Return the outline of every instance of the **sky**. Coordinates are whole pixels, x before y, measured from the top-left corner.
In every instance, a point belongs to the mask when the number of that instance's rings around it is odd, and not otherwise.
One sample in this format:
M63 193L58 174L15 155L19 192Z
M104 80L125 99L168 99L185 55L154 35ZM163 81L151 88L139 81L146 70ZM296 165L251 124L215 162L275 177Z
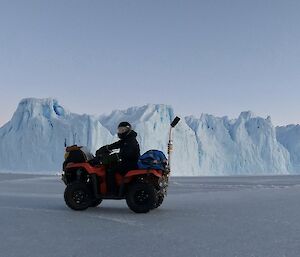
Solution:
M133 106L139 106L149 103L159 103L172 105L178 115L193 115L198 117L203 113L236 118L240 112L250 110L263 117L270 115L275 125L299 124L300 118L300 0L208 0L204 1L174 0L135 0L81 0L19 0L0 0L0 126L10 120L20 100L29 97L45 98L50 97L57 98L61 105L73 112L95 114L109 113L115 109L123 109Z

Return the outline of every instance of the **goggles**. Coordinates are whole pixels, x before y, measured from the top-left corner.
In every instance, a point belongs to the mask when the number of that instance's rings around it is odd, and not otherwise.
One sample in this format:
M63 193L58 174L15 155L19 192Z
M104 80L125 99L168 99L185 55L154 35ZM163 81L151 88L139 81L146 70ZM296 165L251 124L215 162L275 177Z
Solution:
M122 134L130 131L130 128L128 127L119 127L117 130L118 134Z

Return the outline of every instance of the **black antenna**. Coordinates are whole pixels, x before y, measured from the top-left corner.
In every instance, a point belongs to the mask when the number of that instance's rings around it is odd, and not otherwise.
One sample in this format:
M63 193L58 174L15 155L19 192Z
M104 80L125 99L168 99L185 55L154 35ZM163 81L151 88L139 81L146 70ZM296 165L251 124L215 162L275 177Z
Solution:
M181 119L177 116L176 116L170 125L171 125L172 129L173 128L177 125L180 120Z
M65 137L64 143L64 147L67 147L67 141Z
M177 115L171 123L170 126L169 134L168 151L168 162L167 166L170 173L170 165L171 153L173 150L173 146L172 133L172 129L177 125L180 120L180 119Z

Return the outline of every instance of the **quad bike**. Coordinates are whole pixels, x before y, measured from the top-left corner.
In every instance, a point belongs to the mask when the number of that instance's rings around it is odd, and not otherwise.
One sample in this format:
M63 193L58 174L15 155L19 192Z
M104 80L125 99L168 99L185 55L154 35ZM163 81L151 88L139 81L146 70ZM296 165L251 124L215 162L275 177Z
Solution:
M96 207L105 199L126 199L127 205L133 212L140 213L146 213L153 209L159 207L162 203L167 192L170 169L170 156L172 149L172 130L181 119L177 116L170 125L168 149L168 161L165 170L145 169L130 170L124 177L116 172L115 179L118 190L116 194L112 195L107 192L106 173L107 165L101 162L95 164L90 161L95 157L86 149L75 145L66 147L65 160L63 167L62 179L66 186L64 194L64 198L67 206L74 210L84 210L90 207ZM113 154L112 157L117 158L117 154Z

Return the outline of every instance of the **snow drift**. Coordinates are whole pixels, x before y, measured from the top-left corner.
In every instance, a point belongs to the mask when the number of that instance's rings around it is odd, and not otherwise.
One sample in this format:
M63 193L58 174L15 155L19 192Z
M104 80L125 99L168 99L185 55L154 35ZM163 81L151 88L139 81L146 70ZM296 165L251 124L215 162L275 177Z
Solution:
M121 111L114 111L109 115L104 115L97 117L89 115L80 115L72 113L67 110L54 99L40 99L28 98L21 101L11 120L0 129L0 170L36 172L43 171L60 171L64 153L64 141L69 145L74 143L87 146L93 152L101 146L116 141L116 125L121 121L130 121L137 132L142 152L151 149L158 149L166 152L168 138L168 130L170 122L175 116L172 107L165 105L157 105L151 104L140 107L134 107ZM230 120L226 117L218 118L211 115L203 114L200 118L190 117L183 118L176 128L174 135L174 151L172 163L172 169L173 175L204 175L281 174L295 173L300 171L300 156L299 152L300 144L300 126L274 128L270 118L264 119L256 116L250 112L243 112L236 120Z

